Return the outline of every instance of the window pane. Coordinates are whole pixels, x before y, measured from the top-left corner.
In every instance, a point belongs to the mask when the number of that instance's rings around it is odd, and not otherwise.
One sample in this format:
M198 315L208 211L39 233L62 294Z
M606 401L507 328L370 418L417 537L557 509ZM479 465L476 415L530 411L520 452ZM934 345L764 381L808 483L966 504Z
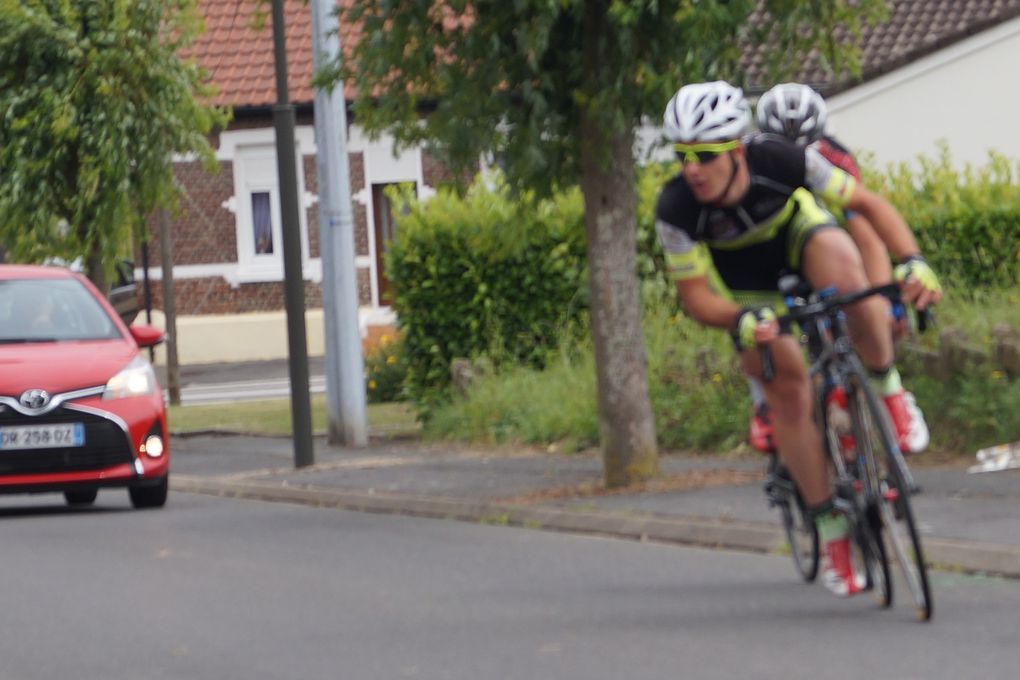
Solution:
M253 192L251 196L255 254L271 254L274 252L270 192Z

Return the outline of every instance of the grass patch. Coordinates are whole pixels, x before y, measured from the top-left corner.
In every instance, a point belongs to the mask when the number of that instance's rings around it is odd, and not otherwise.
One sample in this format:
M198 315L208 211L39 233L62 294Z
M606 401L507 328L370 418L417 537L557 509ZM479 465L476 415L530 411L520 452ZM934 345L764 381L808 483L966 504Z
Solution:
M924 345L937 346L939 330L951 326L962 329L971 341L980 346L987 347L992 338L992 331L996 325L1005 324L1020 330L1020 290L973 290L963 293L951 286L947 286L946 296L934 310L937 324L935 332L930 332L918 338Z
M593 357L590 352L581 352L579 357L564 353L542 371L525 367L512 367L495 374L481 377L472 387L468 396L458 398L434 411L426 426L426 435L432 438L479 442L490 444L518 443L537 444L559 443L564 450L572 452L598 443L597 403Z
M216 404L170 406L168 416L169 426L172 433L184 433L209 430L233 431L257 434L286 436L292 434L290 403L289 398ZM419 434L420 427L411 408L402 402L373 403L367 406L367 418L370 435L378 436L402 436ZM314 434L326 434L328 426L326 395L316 394L311 398L312 424Z
M543 371L520 367L506 367L477 381L466 395L436 409L426 423L426 436L484 443L512 443L554 445L557 450L571 452L598 445L599 431L594 354L590 340L566 345ZM731 449L742 440L749 410L746 384L738 371L726 336L665 312L655 312L644 321L649 362L649 388L661 446L672 449Z
M567 452L598 444L597 402L593 351L588 341L568 346L541 371L519 367L505 368L476 382L468 393L435 410L426 425L426 436L484 443L556 445ZM652 310L644 320L649 372L649 389L660 445L664 450L732 451L744 445L750 410L747 387L725 333L703 327L682 316L670 315L664 310ZM968 456L982 446L1020 439L1020 381L1009 381L1001 372L975 369L956 375L948 384L925 376L906 375L904 380L926 414L932 434L932 449ZM1020 329L1020 293L1013 291L985 291L968 296L950 297L937 310L939 325L959 327L977 344L986 346L994 325L1005 322ZM923 342L937 344L938 332L927 334Z

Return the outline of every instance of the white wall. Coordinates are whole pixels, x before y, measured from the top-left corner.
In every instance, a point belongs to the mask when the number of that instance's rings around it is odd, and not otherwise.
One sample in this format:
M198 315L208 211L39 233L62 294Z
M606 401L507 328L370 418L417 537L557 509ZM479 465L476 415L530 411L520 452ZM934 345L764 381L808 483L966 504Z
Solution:
M961 166L966 162L984 165L990 148L1020 161L1020 137L1017 133L1017 116L1020 109L1020 91L1012 74L1020 65L1020 19L1015 19L948 47L902 68L829 99L830 131L853 150L871 152L881 167L890 162L912 161L920 154L935 155L937 140L944 139L948 141L954 163Z
M287 319L285 311L240 314L184 316L177 319L178 359L181 365L281 359L288 357ZM324 356L323 309L309 309L304 312L308 356ZM362 340L369 336L369 327L378 326L387 327L396 325L396 318L390 309L359 308L359 326ZM165 330L165 318L161 310L152 310L152 325ZM162 366L166 363L166 344L160 344L156 349L155 361ZM144 312L136 322L144 323Z

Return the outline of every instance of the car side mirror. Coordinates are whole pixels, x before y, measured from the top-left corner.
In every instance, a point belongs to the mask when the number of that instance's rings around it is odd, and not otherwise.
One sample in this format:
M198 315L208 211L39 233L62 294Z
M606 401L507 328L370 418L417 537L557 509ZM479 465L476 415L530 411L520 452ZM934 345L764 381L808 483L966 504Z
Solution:
M142 348L154 347L164 341L165 337L164 332L157 328L151 326L138 324L130 326L129 330L136 343Z

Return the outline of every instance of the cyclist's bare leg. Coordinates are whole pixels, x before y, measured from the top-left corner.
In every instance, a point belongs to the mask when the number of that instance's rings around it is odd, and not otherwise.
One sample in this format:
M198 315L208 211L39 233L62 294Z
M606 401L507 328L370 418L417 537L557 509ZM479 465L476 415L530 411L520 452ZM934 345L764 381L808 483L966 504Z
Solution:
M893 280L892 266L889 253L885 245L866 218L856 213L850 213L847 217L846 227L861 253L863 263L870 285L875 286L886 284ZM883 298L875 298L881 301L894 337L901 337L907 330L905 319L895 320L891 313L891 302Z
M812 390L803 356L799 345L791 336L783 335L770 342L774 372L773 380L761 382L772 412L774 435L781 460L789 470L809 507L815 507L826 502L831 495L821 436L813 419ZM762 380L762 364L758 348L741 352L742 367L748 375Z
M892 267L888 251L885 245L866 218L855 213L848 216L846 227L861 254L863 263L869 282L873 285L881 285L893 281Z
M852 292L866 289L870 285L860 252L852 239L846 231L834 227L820 229L811 236L804 248L802 256L802 270L809 283L817 290L832 286L840 293ZM871 297L845 308L850 332L862 361L871 369L884 370L893 364L893 346L888 317L888 307L881 298Z

